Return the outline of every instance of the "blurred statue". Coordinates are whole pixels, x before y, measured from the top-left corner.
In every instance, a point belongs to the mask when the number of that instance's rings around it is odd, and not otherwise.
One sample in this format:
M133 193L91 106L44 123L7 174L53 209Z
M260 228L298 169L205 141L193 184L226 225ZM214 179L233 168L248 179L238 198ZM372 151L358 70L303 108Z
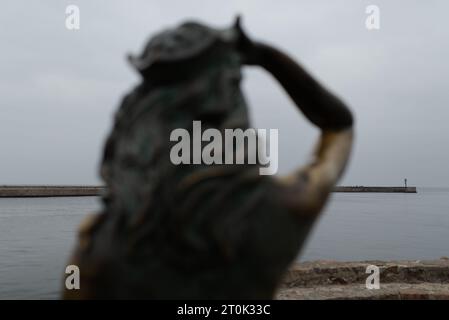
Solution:
M343 103L324 88L287 55L269 45L253 41L242 31L238 18L234 26L225 30L217 30L195 22L189 22L154 36L139 57L130 57L130 62L142 77L142 82L125 97L116 115L114 127L106 143L101 168L101 174L107 186L102 212L87 219L80 228L79 241L70 263L79 266L81 285L79 290L64 290L64 299L130 298L157 299L270 299L291 262L295 259L337 180L341 176L350 153L353 136L351 113ZM227 128L249 128L248 110L240 87L241 69L245 65L260 66L273 75L307 119L322 131L312 163L285 177L259 175L260 163L239 165L173 164L170 160L170 150L174 143L170 139L171 132L179 127L192 131L192 121L199 120L204 128L215 128L221 131Z

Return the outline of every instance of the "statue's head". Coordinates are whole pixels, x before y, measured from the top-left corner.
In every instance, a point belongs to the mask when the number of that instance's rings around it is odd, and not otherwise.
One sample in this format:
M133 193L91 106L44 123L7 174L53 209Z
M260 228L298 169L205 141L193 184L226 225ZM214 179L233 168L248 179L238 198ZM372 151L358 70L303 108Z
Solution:
M201 121L202 131L212 127L221 130L232 128L247 128L249 124L247 107L240 88L242 59L235 45L239 30L238 25L224 30L216 30L198 23L189 22L160 33L151 38L140 56L129 56L130 63L142 76L142 83L125 98L117 114L114 128L105 147L101 173L115 201L114 208L128 212L145 211L154 194L160 197L161 191L155 191L163 185L171 186L176 184L175 180L193 170L201 169L201 166L176 166L171 163L169 157L171 146L175 143L170 141L170 133L176 129L181 128L191 131L193 121ZM244 166L233 166L232 170L244 170ZM160 201L155 203L162 206Z
M171 92L178 96L184 96L183 100L177 98L175 104L170 104L170 99L166 99L166 107L180 108L191 113L185 119L191 121L191 117L204 122L212 121L211 126L220 126L219 124L224 122L227 127L247 126L248 122L244 100L240 90L241 70L241 58L236 48L236 43L239 33L238 20L235 25L226 29L215 29L196 22L186 22L175 28L163 31L151 38L140 55L128 57L131 64L142 76L145 88L149 91ZM225 123L236 114L240 119L240 123Z
M234 48L238 35L238 30L237 25L227 29L222 30L214 29L196 22L186 22L175 28L165 30L155 35L149 40L140 56L129 55L128 58L130 62L143 77L147 81L159 84L168 84L181 81L196 74L213 63L217 63L217 60L236 54Z

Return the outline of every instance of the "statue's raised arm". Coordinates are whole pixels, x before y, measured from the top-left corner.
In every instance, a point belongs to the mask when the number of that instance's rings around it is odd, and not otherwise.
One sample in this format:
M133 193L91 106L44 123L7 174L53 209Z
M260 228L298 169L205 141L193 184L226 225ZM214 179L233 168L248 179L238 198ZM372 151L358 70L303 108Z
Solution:
M238 48L247 64L260 66L270 73L282 86L307 119L321 130L320 140L311 163L286 177L281 179L287 190L288 197L286 201L296 208L299 214L315 215L319 213L333 187L341 176L348 161L353 141L353 116L348 107L339 99L327 90L296 62L286 54L269 45L251 41L240 27L239 19L235 26L239 32Z

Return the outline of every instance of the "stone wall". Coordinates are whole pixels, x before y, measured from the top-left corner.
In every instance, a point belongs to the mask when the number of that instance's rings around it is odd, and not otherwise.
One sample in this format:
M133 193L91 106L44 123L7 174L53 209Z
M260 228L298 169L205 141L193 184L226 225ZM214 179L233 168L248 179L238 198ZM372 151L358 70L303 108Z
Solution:
M89 196L99 196L104 191L104 187L96 186L0 186L0 197L56 197Z
M277 298L282 299L449 299L449 258L442 258L438 260L426 261L374 261L352 262L320 261L303 263L292 265L278 291ZM366 272L369 265L379 266L380 276L380 289L367 289L366 284L367 277L371 274Z

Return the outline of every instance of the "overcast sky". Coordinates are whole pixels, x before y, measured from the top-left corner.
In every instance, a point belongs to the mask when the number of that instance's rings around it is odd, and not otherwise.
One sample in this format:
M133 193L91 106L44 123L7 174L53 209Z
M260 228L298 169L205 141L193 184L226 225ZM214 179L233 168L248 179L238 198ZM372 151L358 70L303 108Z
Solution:
M243 26L253 38L272 43L285 50L349 105L356 115L356 144L349 168L340 184L353 185L401 185L406 177L410 184L420 186L449 186L449 65L449 42L449 1L323 1L187 1L115 1L107 0L39 1L3 0L0 15L1 58L0 63L0 184L96 184L101 182L98 177L98 167L103 144L112 124L112 116L124 94L138 82L139 78L126 62L125 54L139 52L147 39L155 32L188 19L196 19L220 28L230 25L237 13L243 13ZM319 133L300 114L279 86L262 69L245 68L243 85L255 128L279 128L279 159L281 173L291 170L306 162ZM80 6L81 30L67 30L65 26L65 9L70 3ZM367 31L365 7L372 4L380 7L380 30Z

